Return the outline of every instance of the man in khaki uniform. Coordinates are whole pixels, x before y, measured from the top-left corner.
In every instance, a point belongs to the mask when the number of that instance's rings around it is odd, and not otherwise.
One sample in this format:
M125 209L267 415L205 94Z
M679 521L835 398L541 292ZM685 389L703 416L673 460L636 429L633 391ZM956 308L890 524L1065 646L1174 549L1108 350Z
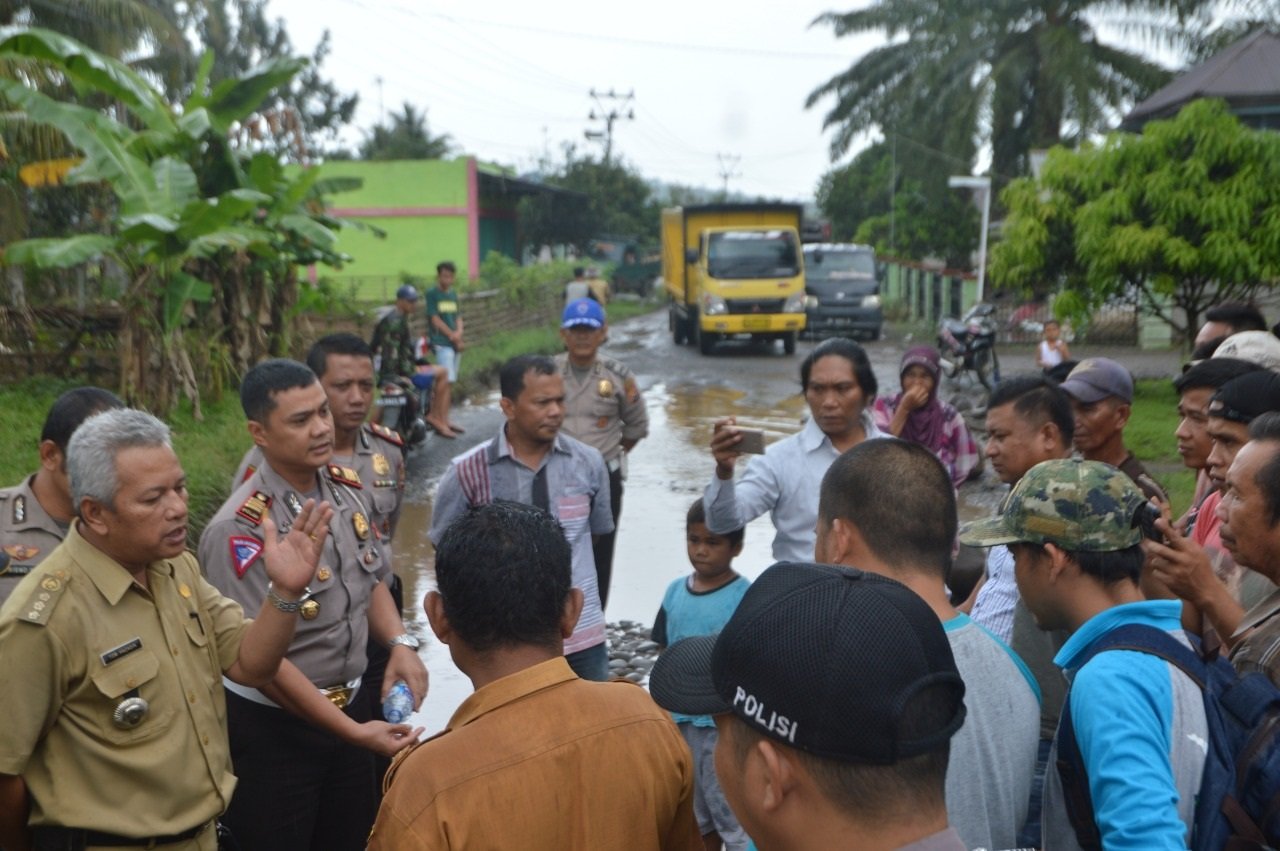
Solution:
M378 424L366 422L374 394L373 351L362 338L349 332L324 336L312 346L307 357L307 364L318 377L329 401L334 430L333 463L356 470L363 486L360 494L368 509L370 521L390 559L389 547L399 516L406 482L404 442L397 433ZM246 453L232 481L233 492L263 465L262 449L255 444Z
M66 449L72 434L86 418L104 410L121 407L123 403L113 393L96 387L80 387L63 393L50 408L42 429L39 446L40 468L18 485L0 490L0 605L4 602L22 578L44 559L64 538L75 512L66 472Z
M565 416L562 428L563 432L601 451L609 470L611 507L614 520L614 531L594 537L593 546L602 609L606 606L626 471L626 455L648 432L647 412L635 378L630 369L612 358L599 356L599 350L608 335L606 317L603 306L588 297L569 302L564 309L560 334L567 351L556 356L556 363L562 374L565 386Z
M306 503L285 538L269 525L264 549L272 590L251 623L240 608L206 582L195 559L185 551L188 517L185 473L171 447L168 427L147 413L116 409L89 420L70 440L67 469L79 517L60 546L24 579L0 613L0 758L0 846L13 851L30 848L152 847L212 851L217 843L211 821L226 808L235 784L228 753L221 674L245 685L297 682L301 674L281 660L293 635L300 598L325 544L329 507Z
M356 470L363 487L356 493L365 503L370 523L381 545L387 567L386 580L398 612L403 610L403 594L400 579L391 572L392 558L391 541L400 512L405 482L404 444L397 433L378 424L365 422L372 404L375 385L372 348L360 337L347 332L324 336L312 346L307 357L307 364L318 377L328 399L334 427L334 450L331 463ZM364 682L381 683L389 657L388 650L376 640L367 643L367 663ZM233 492L264 464L262 450L255 444L247 452L233 481ZM362 692L370 704L372 717L382 718L378 688L367 688ZM377 756L374 767L378 777L384 774L390 763Z
M356 723L369 720L372 705L361 689L375 689L379 702L397 679L407 682L418 706L426 692L426 672L384 581L390 568L378 543L362 495L365 486L354 469L333 464L333 424L328 397L311 369L295 361L275 359L254 366L242 381L241 398L255 444L261 448L265 462L231 496L207 526L200 543L200 560L212 585L249 608L258 605L267 592L262 555L266 519L288 529L307 498L324 499L334 507L328 540L299 612L302 618L287 656L310 682ZM272 685L258 690L223 681L228 689L228 720L232 757L241 784L224 820L245 849L362 849L376 812L373 755L348 741L338 741L289 714L290 698ZM369 637L392 649L383 682L362 682Z

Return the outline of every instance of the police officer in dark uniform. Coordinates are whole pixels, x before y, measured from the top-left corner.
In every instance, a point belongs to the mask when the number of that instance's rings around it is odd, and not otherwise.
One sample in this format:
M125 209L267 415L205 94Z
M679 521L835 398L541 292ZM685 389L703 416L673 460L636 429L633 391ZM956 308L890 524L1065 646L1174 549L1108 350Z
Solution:
M390 566L378 541L364 493L366 486L356 469L333 462L334 429L328 397L312 370L299 362L276 359L257 365L245 376L240 393L252 436L265 461L232 495L207 526L200 543L201 560L211 583L252 611L267 593L262 566L262 520L268 515L285 530L300 507L308 498L328 500L334 511L328 539L307 598L298 605L302 619L287 656L315 686L356 721L366 720L372 707L366 688L381 698L397 679L407 682L418 706L426 692L426 671L416 653L417 640L408 635L385 582ZM243 847L281 849L363 849L376 809L372 754L314 729L287 712L287 699L273 686L255 690L224 682L228 690L228 722L233 760L240 783L225 819ZM366 647L369 637L392 649L383 682L365 681Z
M581 298L570 302L564 309L560 334L567 350L555 359L565 381L565 414L562 431L599 450L608 466L614 531L595 537L593 546L602 609L607 602L614 549L621 507L627 454L648 432L647 412L634 375L628 367L609 357L599 355L599 349L607 337L606 315L602 305L590 298Z
M4 602L18 582L46 557L65 537L75 513L67 475L65 457L68 443L73 433L86 418L102 411L123 406L122 400L102 388L88 386L66 391L52 405L45 420L39 443L40 468L18 485L0 490L0 605Z

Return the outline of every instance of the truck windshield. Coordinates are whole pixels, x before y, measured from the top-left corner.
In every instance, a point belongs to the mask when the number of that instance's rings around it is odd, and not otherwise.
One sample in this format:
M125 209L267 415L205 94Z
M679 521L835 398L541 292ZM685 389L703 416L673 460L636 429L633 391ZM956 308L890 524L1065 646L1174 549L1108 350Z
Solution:
M873 254L869 251L810 251L806 250L806 277L810 279L820 279L841 280L874 278L876 272Z
M794 234L784 230L766 231L717 232L709 235L707 259L708 275L717 278L753 278L792 277L798 274L799 252Z

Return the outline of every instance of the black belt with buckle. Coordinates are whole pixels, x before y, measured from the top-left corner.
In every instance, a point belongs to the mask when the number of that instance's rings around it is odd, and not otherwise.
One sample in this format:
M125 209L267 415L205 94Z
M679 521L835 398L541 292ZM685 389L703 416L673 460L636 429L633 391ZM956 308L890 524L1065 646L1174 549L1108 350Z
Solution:
M65 849L72 851L89 847L140 847L149 848L186 842L197 837L210 826L207 822L196 827L177 834L149 837L129 837L97 831L53 826L41 826L33 829L35 851L61 851Z

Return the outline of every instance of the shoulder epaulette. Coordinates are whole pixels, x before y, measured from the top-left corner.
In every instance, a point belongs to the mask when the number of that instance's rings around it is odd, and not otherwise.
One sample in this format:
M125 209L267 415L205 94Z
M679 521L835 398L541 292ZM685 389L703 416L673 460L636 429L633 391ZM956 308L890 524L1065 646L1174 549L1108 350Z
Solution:
M271 496L261 491L254 491L237 509L235 513L255 526L261 525L263 519L273 500Z
M358 471L349 467L345 467L335 464L330 464L327 468L330 478L335 482L356 488L362 489L363 487Z
M54 608L61 598L69 580L69 574L64 570L58 570L44 576L32 592L24 606L19 611L21 620L42 626L47 624Z
M403 448L405 444L403 440L398 433L391 429L378 423L367 423L366 425L372 433L385 440L395 445Z
M247 465L244 473L241 479L241 483L247 482L257 470L256 465L250 464Z

